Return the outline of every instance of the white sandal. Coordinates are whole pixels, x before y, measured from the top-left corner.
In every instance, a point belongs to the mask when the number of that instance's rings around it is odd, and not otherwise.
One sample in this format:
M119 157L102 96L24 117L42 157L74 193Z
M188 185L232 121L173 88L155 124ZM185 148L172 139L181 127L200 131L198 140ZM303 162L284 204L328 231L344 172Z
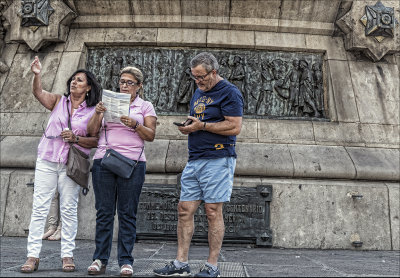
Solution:
M126 264L122 266L121 265L120 276L123 277L131 277L133 273L133 270L132 265Z
M106 265L104 264L102 264L101 260L97 259L88 267L88 274L91 275L95 275L104 274L106 270Z

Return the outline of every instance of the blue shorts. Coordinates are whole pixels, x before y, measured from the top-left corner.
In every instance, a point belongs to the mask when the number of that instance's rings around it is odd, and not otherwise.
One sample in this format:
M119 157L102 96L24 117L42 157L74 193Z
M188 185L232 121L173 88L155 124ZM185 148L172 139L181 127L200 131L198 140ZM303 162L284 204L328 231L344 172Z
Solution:
M224 158L208 159L201 159L189 161L182 173L181 180L181 190L180 201L193 201L202 200L206 203L212 203L229 202L232 192L234 172L236 164L236 158L232 157L222 157Z

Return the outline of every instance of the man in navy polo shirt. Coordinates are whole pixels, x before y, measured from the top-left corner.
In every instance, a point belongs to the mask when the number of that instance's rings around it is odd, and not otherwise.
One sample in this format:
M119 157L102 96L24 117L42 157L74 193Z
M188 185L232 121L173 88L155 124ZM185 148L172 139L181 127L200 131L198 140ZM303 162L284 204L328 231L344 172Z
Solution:
M209 255L207 261L200 271L194 276L201 277L218 277L220 273L217 264L218 258L222 244L225 230L222 210L224 202L229 202L231 197L236 159L235 145L236 137L241 131L243 108L243 98L237 87L222 78L218 73L219 66L217 60L212 54L205 52L197 55L191 61L191 76L198 86L190 102L190 116L187 118L193 122L179 127L180 132L188 135L189 160L182 174L181 181L181 190L180 201L178 205L178 249L176 259L168 264L164 268L154 270L155 274L161 276L178 276L191 275L188 263L188 253L194 230L194 215L199 205L204 201L208 222Z

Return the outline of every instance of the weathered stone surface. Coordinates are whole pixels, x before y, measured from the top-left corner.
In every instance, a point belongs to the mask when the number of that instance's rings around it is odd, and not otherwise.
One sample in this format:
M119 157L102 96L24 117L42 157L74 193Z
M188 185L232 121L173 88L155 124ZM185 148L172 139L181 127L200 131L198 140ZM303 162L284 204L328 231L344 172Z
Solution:
M63 52L61 58L60 63L59 63L57 72L56 73L54 82L51 91L58 94L62 95L67 92L67 81L77 69L81 68L85 68L84 66L79 64L84 53L80 52Z
M179 130L177 126L172 123L175 122L181 122L185 121L186 117L184 116L158 116L157 121L156 136L156 140L161 139L174 139L183 140L187 141L187 135L182 134Z
M310 144L314 143L314 138L312 122L308 121L293 121L287 120L287 121L259 119L258 122L258 137L260 142L266 142L298 144Z
M283 1L279 7L281 11L280 19L295 20L313 21L320 22L332 22L335 20L337 11L341 1L336 0L332 1L313 1L311 2L299 0L295 0L293 1Z
M400 228L400 187L399 183L386 183L387 187L388 187L389 197L390 221L391 232L392 246L392 250L399 250L400 248L400 232L399 234Z
M279 50L290 51L295 50L295 49L299 51L306 50L306 43L304 34L279 33L271 32L255 32L255 48L258 49Z
M254 32L239 31L223 30L208 30L207 37L207 47L220 47L241 48L245 48L252 49L255 45Z
M356 123L352 123L338 122L335 123L331 122L313 122L313 128L315 137L315 141L319 144L329 145L358 146L364 146L364 143L360 134L360 124Z
M242 126L240 134L237 137L237 142L259 142L258 129L258 120L254 119L248 119L246 118L242 120Z
M303 177L324 178L333 179L337 178L352 179L356 177L356 172L353 163L345 149L339 146L292 145L288 145L294 164L294 177Z
M295 20L281 20L283 19L279 20L279 26L277 29L278 32L282 32L301 33L305 34L324 35L332 35L334 30L334 24L330 23L320 22L305 21Z
M306 49L315 51L321 51L326 52L326 60L347 60L346 52L343 46L342 38L337 37L321 36L315 35L305 35L306 43Z
M123 45L139 45L143 44L150 45L156 45L157 35L157 29L153 28L125 28L121 29L111 28L105 28L105 34L104 43L107 45L116 45L114 44Z
M224 29L228 28L229 26L230 1L224 0L220 1L194 0L188 0L186 1L181 1L181 11L182 27L187 28L208 28L213 29L217 28Z
M269 32L277 32L277 31L279 27L279 20L277 19L261 18L252 18L232 17L231 15L230 20L230 25L229 25L231 29L240 30L264 31Z
M119 16L113 15L86 15L84 16L80 16L76 19L74 21L71 25L72 28L106 28L110 27L117 28L134 27L133 16L131 15L117 15Z
M235 173L237 175L273 176L281 176L292 177L294 172L293 162L287 145L275 144L267 144L245 143L238 143L236 149L237 155L238 155Z
M146 157L147 162L146 167L146 171L149 172L161 173L165 173L166 169L166 160L167 158L169 141L167 140L156 140L152 142L146 142L145 145L145 150L144 150Z
M0 162L2 169L7 167L12 168L28 168L33 169L36 163L37 149L40 139L40 137L14 136L7 136L1 141L0 148Z
M170 28L177 28L181 27L181 16L175 15L134 15L133 18L133 23L134 27L138 28L141 27L147 28L151 27Z
M3 235L8 236L26 236L29 226L31 217L32 205L33 187L28 187L26 184L34 182L34 171L30 170L18 170L11 173L7 198L7 208L6 206L3 227Z
M362 140L367 147L372 147L393 148L398 148L400 144L400 134L399 125L391 125L369 124L360 124L360 132Z
M73 52L80 52L85 51L85 42L89 45L94 46L99 45L104 46L104 44L106 33L106 28L86 28L82 29L71 29L68 39L66 43L66 51Z
M188 158L188 153L187 140L170 140L169 142L167 155L166 157L165 166L166 172L171 173L180 173L184 168L187 162Z
M13 62L15 54L16 54L18 48L18 44L12 43L13 44L9 43L11 44L6 44L4 48L2 54L0 51L1 55L1 59L2 58L9 69L5 72L0 75L0 91L2 91L3 86L5 82L9 72L9 70Z
M89 183L89 193L85 196L80 192L78 207L78 230L76 238L79 239L95 239L96 219L95 198L92 180L92 176L90 174ZM118 229L114 226L113 239L115 239L115 234L118 233ZM117 219L117 214L116 217Z
M14 60L13 65L9 73L9 77L6 81L3 87L3 92L7 92L6 94L2 93L0 97L0 108L2 112L43 112L47 110L36 100L32 93L32 86L33 74L30 69L30 65L35 56L31 52L31 55L21 54L16 54ZM40 53L39 56L42 66L42 86L44 90L50 91L55 77L54 72L56 72L61 58L61 53Z
M207 30L203 29L188 29L166 28L159 28L157 36L157 46L168 46L179 45L186 46L201 47L205 47L207 42L206 38L207 34Z
M353 87L351 82L348 62L346 61L329 60L328 62L329 72L331 77L330 82L332 83L333 95L333 99L330 103L329 107L333 106L335 108L337 115L337 120L341 122L359 122L360 120L358 114Z
M0 188L1 192L0 199L1 204L0 209L0 233L2 236L3 232L3 225L5 213L5 211L7 207L7 199L10 181L10 177L12 172L14 172L14 170L10 170L2 169L0 172Z
M46 128L49 115L49 113L0 113L1 121L0 134L4 136L10 135L15 136L42 136L44 128Z
M356 62L350 61L349 64L350 65L351 79L353 85L360 121L364 123L395 124L399 124L400 119L399 110L400 97L399 90L400 85L399 80L399 70L396 65L380 63L375 64L364 62Z
M129 1L123 0L115 0L111 1L107 0L83 0L78 1L74 1L75 7L79 14L80 15L105 15L109 14L116 15L124 15L131 14L131 9ZM145 2L147 1L142 1Z
M246 18L250 17L257 18L267 18L278 19L280 16L280 12L281 4L279 1L271 0L262 1L252 0L248 1L234 0L229 2L231 2L231 9L230 13L231 17Z
M391 232L388 220L389 216L388 193L386 186L382 183L338 181L316 181L295 180L282 184L273 184L273 196L271 204L271 225L273 232L274 246L288 248L351 249L353 250L352 241L357 238L363 242L361 250L391 250ZM360 194L364 196L359 200L351 198L352 194Z
M356 169L356 179L375 180L392 180L390 181L400 180L400 156L399 149L368 148L346 147L346 149L353 162Z

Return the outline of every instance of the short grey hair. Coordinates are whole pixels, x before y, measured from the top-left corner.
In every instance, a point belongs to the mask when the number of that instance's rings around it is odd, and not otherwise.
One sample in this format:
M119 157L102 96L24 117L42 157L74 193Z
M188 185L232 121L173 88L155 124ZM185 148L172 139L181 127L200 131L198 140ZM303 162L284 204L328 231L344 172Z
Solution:
M121 75L126 73L131 75L137 80L139 84L142 84L144 80L144 78L143 74L141 70L135 67L131 66L127 66L120 71L120 78L121 76ZM143 86L139 89L139 93L138 91L140 97L143 98L144 92Z
M201 65L205 68L207 72L209 72L215 69L217 72L219 68L219 66L218 62L214 55L208 52L202 52L194 57L190 62L190 67L193 68L197 67L197 66Z

